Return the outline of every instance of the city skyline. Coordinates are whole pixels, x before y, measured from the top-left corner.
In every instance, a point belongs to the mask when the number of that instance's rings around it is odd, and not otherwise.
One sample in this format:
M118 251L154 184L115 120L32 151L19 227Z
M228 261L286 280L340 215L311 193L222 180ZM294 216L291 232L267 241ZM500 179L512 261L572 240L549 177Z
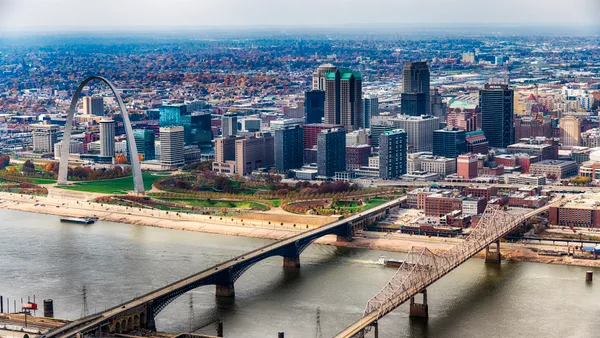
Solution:
M194 2L179 0L171 2L130 0L126 2L104 1L104 5L69 0L49 1L26 1L0 0L0 32L31 31L48 30L52 31L161 30L173 30L207 28L248 28L339 27L363 27L380 28L413 25L442 26L446 25L471 26L477 25L498 26L514 29L511 25L534 26L555 26L572 25L572 29L577 27L590 34L599 34L596 15L600 12L600 4L592 0L557 1L531 0L508 0L490 12L489 3L472 0L463 0L450 2L439 0L430 1L427 11L423 11L419 2L378 0L365 4L358 0L332 0L324 2L313 0L298 2L267 0L250 1L230 0L215 2ZM336 16L328 15L333 11L337 12Z

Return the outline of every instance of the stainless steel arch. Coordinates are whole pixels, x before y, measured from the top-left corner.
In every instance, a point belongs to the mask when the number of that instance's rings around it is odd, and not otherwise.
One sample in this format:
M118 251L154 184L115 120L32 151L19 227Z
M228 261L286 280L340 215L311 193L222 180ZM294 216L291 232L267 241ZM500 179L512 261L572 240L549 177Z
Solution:
M144 193L144 187L141 172L141 168L132 128L127 110L114 85L104 77L96 76L90 76L80 83L72 98L71 104L67 113L67 118L63 137L63 141L70 142L74 113L81 91L87 83L95 79L102 81L109 87L116 98L122 115L129 149L134 185L134 191L137 193ZM57 185L66 185L67 183L69 144L63 143L61 149L59 171Z

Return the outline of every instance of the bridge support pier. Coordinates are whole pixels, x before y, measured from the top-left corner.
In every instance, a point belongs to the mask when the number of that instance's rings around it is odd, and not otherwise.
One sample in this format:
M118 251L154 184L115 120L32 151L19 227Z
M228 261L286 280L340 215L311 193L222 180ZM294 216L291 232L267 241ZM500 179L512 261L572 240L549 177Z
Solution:
M378 322L376 321L372 324L374 331L374 338L378 338L379 331L378 328Z
M485 262L488 263L497 263L497 264L501 263L501 262L500 241L498 240L495 242L496 246L495 250L490 250L490 248L493 244L487 247L486 248Z
M216 287L216 296L219 297L235 297L235 291L233 282L228 284L217 284Z
M428 318L428 313L427 294L427 290L425 289L421 292L423 296L423 303L420 304L415 302L415 296L411 297L410 302L410 307L409 316L411 317L424 318Z
M283 256L283 267L288 268L300 268L300 259L299 254L298 256L288 257Z
M336 241L341 242L351 242L352 240L352 236L345 236L337 235Z

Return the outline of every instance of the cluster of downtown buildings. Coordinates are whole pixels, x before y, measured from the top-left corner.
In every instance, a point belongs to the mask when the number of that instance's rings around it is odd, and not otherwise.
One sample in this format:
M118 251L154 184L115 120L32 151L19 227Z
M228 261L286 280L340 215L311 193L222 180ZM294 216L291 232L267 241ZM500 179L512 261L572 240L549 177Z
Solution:
M407 41L401 48L385 41L369 43L343 40L317 43L315 55L292 54L293 46L276 41L286 51L273 51L274 59L266 63L260 49L249 48L245 55L234 45L213 46L213 56L200 63L207 70L193 71L193 61L179 67L168 64L173 71L161 78L160 55L139 54L150 69L138 69L138 62L125 65L131 75L116 81L130 113L136 146L145 170L177 169L188 163L211 160L213 171L229 175L273 171L301 180L384 180L465 182L474 184L505 183L524 185L564 184L577 175L600 181L600 126L597 113L600 100L600 78L592 66L598 62L593 41L584 39L571 48L568 42L540 41L522 38L504 44L488 38L481 41L456 40L443 51L439 41L427 43L440 50L430 51L418 42ZM25 62L5 57L6 65L2 66L0 130L2 151L16 154L20 157L55 157L60 153L64 108L68 104L72 90L58 86L44 88L39 77L46 75ZM123 122L111 94L92 87L84 89L85 96L75 118L75 130L69 143L70 161L100 165L122 162L129 157ZM36 57L50 64L44 70L65 83L65 71L60 71L62 54L47 60L42 53ZM5 76L20 77L24 87L17 92L9 90ZM414 58L429 61L400 63L402 49L414 50ZM295 65L284 70L271 68L270 64L281 64L282 57ZM9 113L11 105L31 109ZM567 63L573 55L577 56L578 67ZM327 43L335 44L336 49L328 48ZM100 60L97 65L110 69Z

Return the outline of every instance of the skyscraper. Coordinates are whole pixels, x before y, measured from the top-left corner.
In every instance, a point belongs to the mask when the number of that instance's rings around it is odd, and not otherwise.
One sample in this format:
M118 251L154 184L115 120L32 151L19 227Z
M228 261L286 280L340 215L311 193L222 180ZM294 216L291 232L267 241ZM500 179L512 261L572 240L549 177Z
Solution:
M422 113L431 114L430 88L430 75L428 66L426 62L406 62L403 71L403 93L424 93L425 112L419 112L420 115Z
M336 71L326 73L325 89L326 93L325 106L325 123L332 124L342 124L347 131L352 131L358 129L363 125L362 116L363 112L362 87L362 77L360 72L354 72L346 68L341 68Z
M379 144L380 148L379 155L379 176L383 179L393 179L398 178L407 172L407 135L405 131L401 129L397 129L383 132L380 136Z
M212 138L211 121L212 118L210 113L205 113L193 112L190 117L190 129L188 137L186 144L195 145L211 145Z
M433 134L435 130L439 129L440 118L429 115L411 116L401 115L396 118L391 120L395 127L404 130L407 135L407 145L409 153L420 152L428 152L433 150Z
M184 127L180 126L174 126L170 127L161 127L160 130L160 138L159 136L161 146L160 151L160 160L161 164L170 167L176 167L184 165L185 161L184 146L185 148L184 133Z
M401 114L411 116L417 116L421 115L426 114L427 109L426 108L426 97L425 93L401 93Z
M581 121L577 117L573 116L562 117L559 121L560 133L560 141L563 146L579 146L581 142Z
M317 164L318 176L325 177L333 177L336 172L344 172L346 168L345 133L343 129L340 128L336 129L330 129L324 130L318 135L317 156Z
M305 100L304 104L305 114L305 123L309 124L316 123L321 123L324 117L325 97L325 90L318 90L305 91Z
M514 98L514 93L512 89L509 89L507 85L491 84L486 84L484 89L479 90L479 103L482 119L482 129L491 147L501 148L505 148L514 143L514 125L513 120Z
M326 73L331 72L335 72L337 71L337 67L331 64L327 63L319 66L312 76L313 81L312 82L312 89L315 90L325 90Z
M225 137L235 136L237 133L237 114L233 113L227 113L223 115L222 114L221 124L222 132L222 136Z
M304 132L302 127L299 125L295 125L275 130L275 167L278 172L283 172L290 169L296 169L302 167L303 163L303 154L304 150L303 141Z
M380 135L384 132L396 129L393 122L389 120L379 120L381 121L376 121L372 124L370 129L371 131L371 144L374 148L378 148L379 146Z
M95 96L87 96L83 98L83 111L85 115L89 115L102 116L104 115L104 112L103 97Z
M190 115L187 108L187 104L178 103L180 104L165 104L160 107L160 118L159 122L161 127L180 126L184 126L186 117Z
M58 143L57 133L59 129L59 126L54 124L31 124L30 127L32 131L33 152L52 152L54 149L54 144Z
M113 157L115 156L115 125L114 120L106 118L100 119L100 156Z
M148 129L134 129L134 137L138 154L143 156L143 160L153 160L156 158L155 149L155 136L153 131ZM127 146L127 152L129 152L129 148Z
M442 156L448 158L456 158L460 155L466 152L466 132L452 127L434 131L433 136L433 155L438 156Z
M369 95L363 98L363 102L363 128L370 128L371 117L379 115L379 106L378 97L375 95Z
M446 121L447 109L447 104L442 100L442 96L439 92L438 88L431 88L430 92L431 108L431 113L432 115L440 118L440 121Z

